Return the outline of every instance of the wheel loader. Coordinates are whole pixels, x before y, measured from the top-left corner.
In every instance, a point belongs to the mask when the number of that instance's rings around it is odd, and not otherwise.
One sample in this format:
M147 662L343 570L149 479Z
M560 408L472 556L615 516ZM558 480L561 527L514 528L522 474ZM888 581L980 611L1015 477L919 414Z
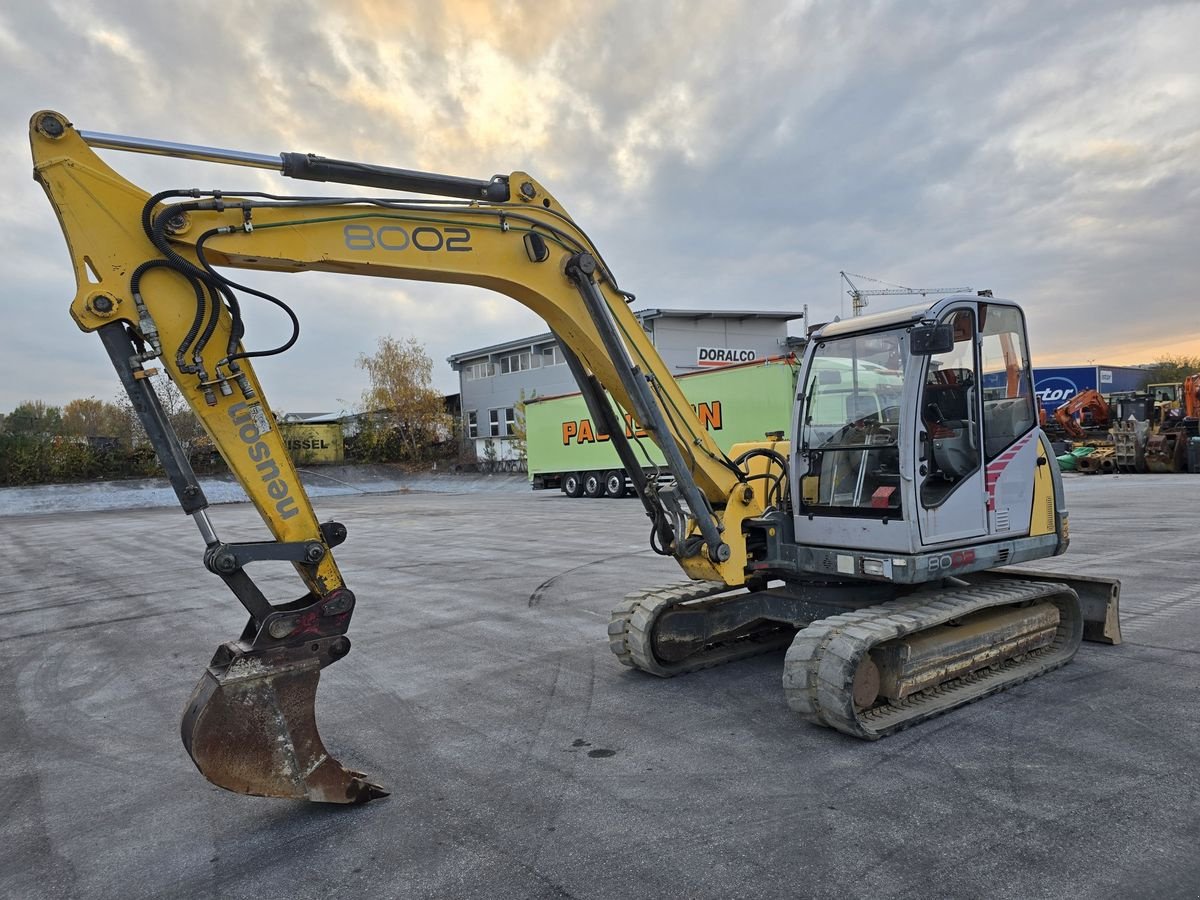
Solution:
M473 179L290 153L275 156L78 130L59 112L40 111L29 124L34 170L62 225L78 287L69 311L80 329L98 334L180 500L202 535L204 564L244 606L249 620L238 638L220 645L183 712L182 739L197 767L213 784L245 794L353 804L386 795L386 790L327 754L317 729L313 704L321 670L350 652L347 632L357 602L331 552L348 536L344 524L317 521L255 373L252 360L289 350L298 332L280 347L250 349L241 310L248 295L275 301L299 325L287 303L232 279L231 270L312 271L474 285L508 295L542 316L557 337L594 420L610 436L648 517L651 547L678 560L686 580L629 594L613 611L607 637L619 663L664 678L784 647L783 694L799 719L871 741L1060 666L1071 659L1083 639L1117 643L1119 581L1039 573L1009 567L1065 552L1070 538L1062 482L1037 418L1024 316L1011 301L970 294L826 325L811 332L797 385L790 441L777 432L724 453L715 445L629 308L630 296L584 231L541 184L524 172ZM147 376L161 367L190 404L272 534L270 542L224 542ZM123 178L96 154L99 150L139 152L274 170L286 177L374 189L371 195L328 197L182 188L147 192ZM268 598L249 573L262 560L290 561L302 585L297 598ZM658 444L666 461L660 478L642 471L644 440ZM625 438L626 414L640 425Z

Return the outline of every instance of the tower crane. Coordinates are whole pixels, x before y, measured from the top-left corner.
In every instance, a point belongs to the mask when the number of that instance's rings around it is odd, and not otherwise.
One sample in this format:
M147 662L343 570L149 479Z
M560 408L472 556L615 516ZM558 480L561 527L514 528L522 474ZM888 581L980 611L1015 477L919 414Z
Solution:
M973 290L969 287L943 288L911 288L891 283L867 276L841 271L840 276L848 284L850 289L848 293L852 300L852 315L856 317L862 315L862 310L868 305L864 297L878 295L916 295L969 293ZM890 286L885 289L860 290L856 284L851 280L849 276Z

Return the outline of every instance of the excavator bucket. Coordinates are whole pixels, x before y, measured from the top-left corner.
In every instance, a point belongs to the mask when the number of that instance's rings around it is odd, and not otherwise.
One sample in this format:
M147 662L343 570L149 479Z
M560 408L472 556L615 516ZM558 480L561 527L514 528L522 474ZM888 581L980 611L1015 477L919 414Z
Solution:
M366 780L366 775L345 768L327 752L318 732L315 717L315 698L322 664L314 654L300 655L306 648L267 656L247 655L234 643L222 645L194 690L183 717L181 731L184 744L195 765L209 781L232 792L258 796L289 798L331 803L356 804L387 796L389 792Z

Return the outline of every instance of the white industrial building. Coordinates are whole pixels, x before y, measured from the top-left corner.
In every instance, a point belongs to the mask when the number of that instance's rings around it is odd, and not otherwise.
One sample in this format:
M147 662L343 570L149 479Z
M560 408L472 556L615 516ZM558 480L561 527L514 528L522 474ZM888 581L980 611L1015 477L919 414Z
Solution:
M511 460L515 455L511 443L520 401L577 392L578 388L553 335L549 332L454 354L447 361L459 374L463 438L473 446L478 459ZM788 335L788 323L803 318L803 313L794 311L649 309L635 313L650 339L673 373L682 374L735 363L782 356L801 346L803 338Z

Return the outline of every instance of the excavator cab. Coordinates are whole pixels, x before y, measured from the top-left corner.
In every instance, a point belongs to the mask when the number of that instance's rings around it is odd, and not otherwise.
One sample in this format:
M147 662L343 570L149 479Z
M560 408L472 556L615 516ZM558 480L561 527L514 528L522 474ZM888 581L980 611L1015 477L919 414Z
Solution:
M798 543L918 556L932 549L1003 538L1033 540L1040 556L1058 551L1060 523L1035 512L1064 506L1053 498L1057 483L1052 475L1035 490L1039 454L1049 453L1037 424L1023 317L1017 305L1002 300L959 295L932 304L829 324L814 334L806 354L796 412L793 458L794 526Z

